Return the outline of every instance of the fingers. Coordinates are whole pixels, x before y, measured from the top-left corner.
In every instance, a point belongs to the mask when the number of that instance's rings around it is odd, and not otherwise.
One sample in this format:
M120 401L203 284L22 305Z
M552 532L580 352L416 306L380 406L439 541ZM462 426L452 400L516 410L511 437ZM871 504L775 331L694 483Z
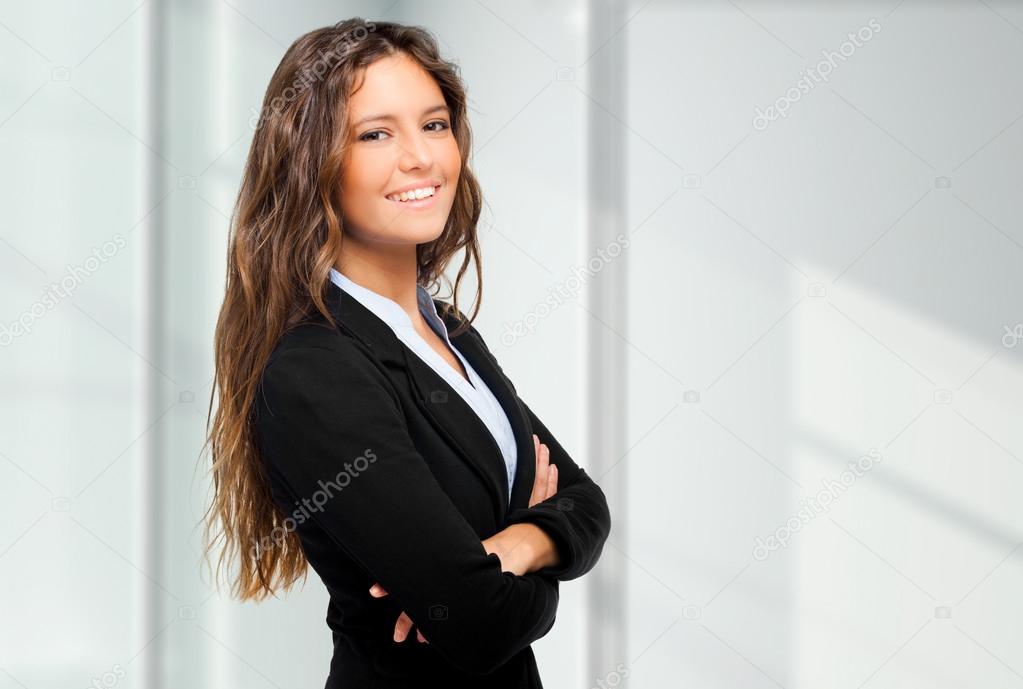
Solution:
M402 612L397 620L393 637L395 642L402 642L408 635L413 623L406 613ZM370 594L376 597L383 597L389 594L379 583L375 583L369 590ZM417 630L417 638L419 642L429 643L418 629Z
M413 625L413 623L406 613L402 612L399 616L396 624L393 637L395 642L400 642L404 641ZM369 590L370 594L376 597L383 597L389 594L379 583L375 583ZM417 638L419 642L425 643L429 643L418 629L417 630Z
M401 643L406 639L413 624L411 620L404 611L399 616L395 628L393 638L395 642ZM429 643L417 628L417 640L421 643Z
M399 616L396 624L393 637L395 642L401 642L405 640L413 624L411 620L404 611Z
M534 483L529 504L530 507L535 504L541 502L549 497L547 492L549 460L549 451L546 445L540 443L537 435L533 433L534 447L536 458L536 466Z
M534 442L537 449L537 467L535 480L539 501L545 500L554 493L549 489L550 474L551 470L556 471L556 466L550 464L549 448L544 444L540 443L538 437L534 434Z
M529 494L529 506L531 507L544 499L544 488L540 473L542 469L540 465L540 439L536 437L536 433L533 433L533 456L537 459L533 469L533 489Z
M547 498L557 493L557 482L558 480L557 465L550 465L548 471Z
M536 458L536 465L534 483L528 505L530 507L545 500L553 494L550 490L549 486L550 480L550 469L557 467L550 464L549 454L549 450L545 444L540 443L538 436L533 434L534 449Z

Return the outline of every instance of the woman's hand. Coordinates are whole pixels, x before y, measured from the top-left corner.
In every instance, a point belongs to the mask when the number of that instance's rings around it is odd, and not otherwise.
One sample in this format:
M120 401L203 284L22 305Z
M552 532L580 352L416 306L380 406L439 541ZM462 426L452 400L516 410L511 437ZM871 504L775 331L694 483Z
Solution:
M503 571L521 576L559 563L557 548L550 536L539 526L529 523L515 523L481 542L488 554L497 554Z
M557 492L557 465L550 465L549 450L546 445L540 443L537 435L533 434L534 449L536 457L535 477L531 495L528 502L528 508L545 500Z
M404 611L399 616L396 624L393 638L395 642L400 642L404 641L413 624L413 622ZM388 593L379 583L375 583L369 590L371 595L378 598L388 595ZM418 629L417 630L417 637L420 642L429 643Z
M548 535L539 527L529 524L514 524L482 542L488 554L497 553L502 565L502 570L521 575L557 562L556 547ZM549 450L534 433L533 438L536 462L534 483L528 503L528 508L543 501L557 493L557 466L550 464ZM396 642L404 641L414 623L403 610L397 620L393 637ZM378 598L389 594L378 582L369 589L371 595ZM429 643L418 629L417 637L420 642Z
M541 527L527 523L515 523L481 542L487 553L498 555L503 571L521 575L541 569L549 565L557 565L560 561L556 546L551 538ZM528 504L530 508L552 496L557 492L557 466L550 463L549 452L547 446L539 442L539 438L534 433L533 438L536 460L535 478Z

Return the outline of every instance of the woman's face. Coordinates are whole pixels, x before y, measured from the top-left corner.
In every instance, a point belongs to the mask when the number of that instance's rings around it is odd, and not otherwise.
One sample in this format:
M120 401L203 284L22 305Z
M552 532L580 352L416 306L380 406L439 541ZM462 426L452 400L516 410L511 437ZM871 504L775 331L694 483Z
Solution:
M431 76L411 58L400 54L375 61L366 68L364 81L349 100L350 143L341 187L342 225L345 232L366 243L380 242L416 245L434 240L442 233L452 205L461 165L460 153L451 128L451 118L441 91ZM413 202L393 200L392 193L407 189L433 189L433 197Z

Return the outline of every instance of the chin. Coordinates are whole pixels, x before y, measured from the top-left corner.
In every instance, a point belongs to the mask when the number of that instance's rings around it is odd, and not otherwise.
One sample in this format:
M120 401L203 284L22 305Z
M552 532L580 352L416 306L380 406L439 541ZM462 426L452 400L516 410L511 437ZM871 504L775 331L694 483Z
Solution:
M444 225L424 227L423 226L417 227L411 224L400 228L392 226L384 235L378 235L374 238L379 242L391 244L413 244L417 245L431 242L443 235Z
M444 222L409 219L401 219L406 221L404 223L400 220L394 224L395 235L407 241L418 243L431 242L441 236L444 230Z
M429 243L434 241L442 235L444 230L444 226L440 225L428 231L420 232L416 240L417 244Z

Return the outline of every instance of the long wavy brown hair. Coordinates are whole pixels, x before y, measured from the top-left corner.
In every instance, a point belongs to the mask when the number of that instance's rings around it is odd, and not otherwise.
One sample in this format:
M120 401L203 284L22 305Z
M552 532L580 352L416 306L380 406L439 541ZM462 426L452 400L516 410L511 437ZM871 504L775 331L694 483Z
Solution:
M285 516L273 501L256 443L251 410L264 365L280 337L318 311L333 327L337 327L325 303L330 269L338 258L345 232L341 208L341 183L350 137L347 101L364 77L364 69L377 60L403 52L424 68L437 83L451 112L451 126L463 161L453 204L443 232L436 240L417 246L417 281L436 295L447 265L459 250L465 250L450 297L443 315L453 313L460 322L452 336L463 332L478 314L482 284L476 226L483 206L480 186L468 166L471 139L465 90L457 65L441 58L435 38L425 28L388 22L370 22L358 17L304 34L289 47L271 79L259 114L229 228L225 295L215 330L215 373L207 420L207 435L202 452L210 451L214 496L204 516L204 560L209 568L211 551L223 541L212 577L218 590L222 565L237 559L237 573L230 579L233 598L260 600L308 575L308 564L295 531L283 528ZM458 287L471 259L476 265L477 286L474 311L471 318L461 319L457 304ZM270 548L255 547L272 534L281 534ZM219 390L219 403L213 416L214 399Z

